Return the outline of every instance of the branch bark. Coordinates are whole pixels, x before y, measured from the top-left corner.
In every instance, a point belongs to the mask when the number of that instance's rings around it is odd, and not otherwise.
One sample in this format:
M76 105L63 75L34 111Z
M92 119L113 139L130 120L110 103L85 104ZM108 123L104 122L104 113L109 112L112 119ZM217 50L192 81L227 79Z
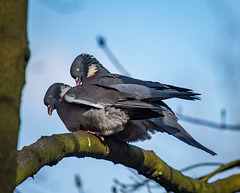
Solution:
M22 88L25 82L25 70L29 55L27 36L27 10L28 0L0 0L0 172L0 192L8 193L9 192L13 192L15 186L16 172L17 144L20 121L19 114Z
M108 137L104 143L100 141L97 137L87 134L81 131L72 133L60 134L50 136L46 136L41 138L36 142L29 146L25 147L18 152L17 165L18 165L17 172L17 185L19 184L29 177L37 173L43 166L47 165L51 166L57 164L62 158L75 156L79 158L84 157L89 157L111 161L116 164L122 164L137 170L141 174L155 181L164 187L169 191L180 192L192 192L196 193L201 192L209 193L228 192L235 192L240 190L240 174L231 176L222 180L210 183L195 179L185 176L178 171L172 168L159 158L155 154L153 151L147 151L132 145L120 142Z

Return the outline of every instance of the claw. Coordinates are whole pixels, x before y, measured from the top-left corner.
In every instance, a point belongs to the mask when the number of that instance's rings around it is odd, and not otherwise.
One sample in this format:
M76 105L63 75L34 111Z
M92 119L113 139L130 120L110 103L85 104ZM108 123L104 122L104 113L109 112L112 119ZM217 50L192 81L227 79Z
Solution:
M98 137L101 141L105 141L104 137L99 133L101 132L96 132L88 130L86 131L85 132L85 133L94 135Z

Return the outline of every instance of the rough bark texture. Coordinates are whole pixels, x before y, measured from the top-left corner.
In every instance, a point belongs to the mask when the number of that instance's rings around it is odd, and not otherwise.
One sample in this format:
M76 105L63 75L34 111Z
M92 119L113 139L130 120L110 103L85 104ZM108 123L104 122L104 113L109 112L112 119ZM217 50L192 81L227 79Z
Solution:
M27 0L0 0L0 172L0 192L13 192L16 176L16 168L17 144L20 120L19 115L21 93L25 80L25 69L29 56L26 25L27 27Z
M17 185L19 184L29 177L37 173L43 166L47 165L51 166L56 164L65 157L69 157L73 156L81 158L86 156L101 159L109 160L116 164L119 163L137 170L141 174L155 181L166 188L167 190L177 192L211 193L230 192L235 192L240 190L240 174L231 176L225 179L210 183L200 180L190 178L182 174L168 165L158 157L157 157L153 151L146 151L135 146L119 142L112 139L108 139L103 143L96 137L85 133L81 131L77 131L79 132L55 135L48 137L43 137L31 145L24 148L18 152L18 157L17 162L18 166L17 171Z

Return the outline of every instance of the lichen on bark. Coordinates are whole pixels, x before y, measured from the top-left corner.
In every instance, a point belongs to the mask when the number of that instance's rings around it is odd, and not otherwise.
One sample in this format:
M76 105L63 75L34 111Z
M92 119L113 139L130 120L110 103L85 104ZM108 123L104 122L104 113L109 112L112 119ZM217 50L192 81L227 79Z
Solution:
M72 133L60 134L47 137L43 137L31 145L24 148L18 152L17 184L19 184L29 177L37 173L43 166L47 165L51 166L58 163L62 159L66 157L91 157L111 161L116 164L121 164L137 170L141 174L155 181L164 187L169 191L180 192L208 193L235 192L240 190L240 174L231 176L222 180L211 183L185 176L180 172L170 167L152 151L147 151L132 145L131 145L108 138L103 142L93 135L86 134L82 131Z

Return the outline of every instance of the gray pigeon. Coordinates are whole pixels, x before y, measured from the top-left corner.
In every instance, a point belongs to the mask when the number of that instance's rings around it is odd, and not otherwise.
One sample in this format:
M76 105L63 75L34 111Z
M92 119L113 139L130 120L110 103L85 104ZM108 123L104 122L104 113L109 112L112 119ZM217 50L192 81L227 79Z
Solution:
M77 85L84 84L99 84L103 85L124 84L135 84L144 86L155 89L156 90L166 91L177 92L188 92L188 95L180 96L176 97L179 98L191 100L199 99L198 95L200 95L200 94L192 92L192 90L190 89L178 87L170 85L164 84L158 82L146 81L133 78L117 74L113 74L108 71L96 58L89 54L81 54L75 58L71 66L70 71L71 76L75 79Z
M158 82L146 81L125 76L117 74L113 74L108 71L95 57L89 54L81 54L75 58L71 66L70 71L71 76L75 79L77 85L81 84L85 85L90 84L97 84L114 87L113 85L119 84L118 89L125 90L131 87L123 86L132 84L137 85L141 85L151 89L149 92L161 91L163 95L163 99L172 98L174 97L183 99L192 100L199 100L200 98L198 97L199 93L195 93L190 89L178 87L170 85L164 84ZM178 120L174 113L164 102L160 101L155 101L154 104L155 105L162 109L163 117L158 118L149 120L141 121L144 125L140 125L145 128L145 130L152 131L146 125L157 126L158 129L154 129L159 131L166 132L174 136L188 144L201 149L204 149L204 147L191 137L183 128L178 122ZM133 92L133 87L129 90ZM135 89L135 94L138 93ZM124 135L120 136L124 138ZM145 95L147 92L144 92ZM137 122L139 126L139 122ZM215 153L212 154L215 155Z
M96 85L79 86L71 88L70 86L60 83L55 83L49 87L45 95L44 100L45 105L48 107L48 112L51 116L53 110L57 109L58 114L61 119L69 131L85 130L85 128L91 128L92 133L95 132L99 136L109 136L123 130L126 123L130 120L138 120L164 116L159 112L160 108L149 103L135 99L134 97L125 93L122 93L113 88L108 88Z
M177 123L177 119L169 107L160 100L170 98L171 91L165 93L160 90L155 90L144 86L130 84L128 89L123 84L107 86L97 85L82 85L71 88L70 86L60 83L55 83L48 88L43 101L48 108L48 112L51 116L53 110L56 109L59 116L69 131L85 130L89 133L97 135L103 140L105 136L112 136L122 141L129 142L150 139L149 132L154 133L156 132L154 131L165 132L174 136L190 145L201 149L213 155L217 154L203 146L195 140ZM179 92L179 94L171 97L176 97L181 96ZM185 96L187 92L183 92L182 96Z

